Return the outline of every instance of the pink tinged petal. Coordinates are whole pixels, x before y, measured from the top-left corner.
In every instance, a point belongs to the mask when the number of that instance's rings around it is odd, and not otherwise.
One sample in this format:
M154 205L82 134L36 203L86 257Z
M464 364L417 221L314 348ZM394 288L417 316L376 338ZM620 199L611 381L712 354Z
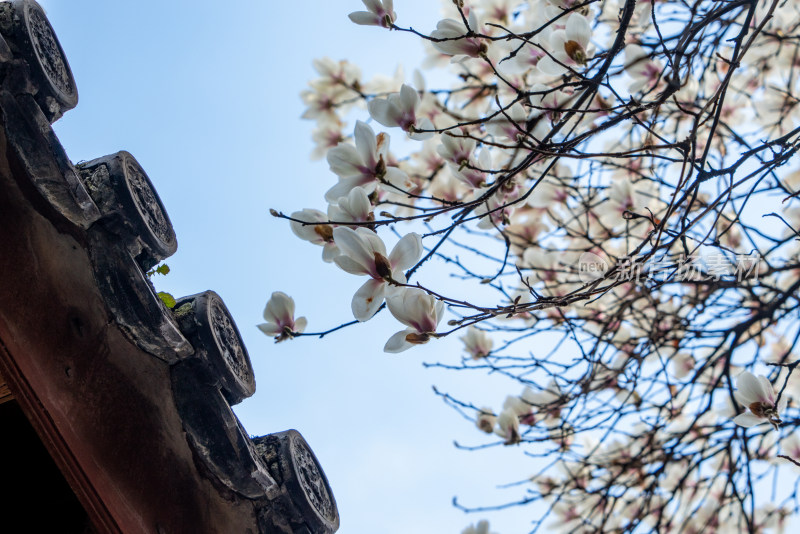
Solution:
M768 404L775 405L775 394L774 389L772 385L766 377L762 376L757 376L758 379L761 386L763 395L762 399Z
M342 143L328 151L326 158L331 171L338 176L344 178L361 174L364 163L363 159L355 147L348 144Z
M383 0L384 9L394 18L395 15L393 7L393 0Z
M395 127L399 126L398 120L400 115L399 111L392 103L385 99L376 99L368 102L368 111L370 115L374 120L383 125L389 127Z
M300 333L304 332L307 325L307 319L304 317L298 317L294 322L293 332Z
M354 317L359 321L363 322L368 320L373 317L378 310L384 299L386 283L381 280L370 279L360 287L354 296L351 303L351 307Z
M418 261L421 256L423 248L420 235L412 232L404 236L395 246L389 256L389 260L393 270L399 270L403 271L409 269Z
M374 256L372 251L368 249L366 244L362 238L352 229L344 227L338 227L333 230L334 240L342 254L351 259L361 267L365 273L371 272L374 267ZM337 265L341 266L337 259Z
M397 353L402 352L414 346L406 340L407 335L415 333L412 329L407 329L398 332L391 336L384 346L384 352L391 353Z
M570 40L573 40L577 42L585 49L588 45L592 35L592 30L588 20L584 17L574 12L569 18L566 25L566 34Z
M363 165L373 170L378 161L377 150L377 143L375 134L371 127L362 121L357 121L354 130L355 145Z
M273 292L264 312L264 317L267 321L279 324L291 322L294 314L294 303L293 299L284 293L279 292Z
M762 423L767 422L767 420L763 418L758 417L749 412L740 414L733 418L734 423L740 426L748 428Z
M358 12L353 12L348 15L349 19L354 23L360 25L370 25L381 26L381 18L377 15L373 13L362 11L356 11Z

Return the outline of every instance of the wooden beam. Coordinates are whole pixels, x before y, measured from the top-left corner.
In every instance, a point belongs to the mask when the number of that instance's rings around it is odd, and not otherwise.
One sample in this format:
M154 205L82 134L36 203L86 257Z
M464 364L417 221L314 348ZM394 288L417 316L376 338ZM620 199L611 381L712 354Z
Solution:
M9 388L5 380L1 374L0 376L0 404L10 401L14 400L14 397Z

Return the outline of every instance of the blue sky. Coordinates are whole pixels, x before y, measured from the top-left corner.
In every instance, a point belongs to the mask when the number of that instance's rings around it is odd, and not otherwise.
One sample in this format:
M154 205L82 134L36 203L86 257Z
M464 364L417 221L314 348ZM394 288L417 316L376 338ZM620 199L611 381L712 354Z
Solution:
M360 65L366 75L393 74L398 61L405 64L407 81L422 56L422 46L409 35L356 26L347 19L347 13L363 8L358 0L297 2L249 1L214 2L210 1L130 2L42 0L76 77L81 103L56 124L56 130L72 161L87 160L124 149L132 153L147 171L171 217L179 242L179 252L167 262L173 271L156 284L178 297L212 288L223 297L241 330L256 371L257 394L235 409L250 434L258 435L295 428L305 435L324 467L338 500L343 534L458 533L469 524L487 516L498 533L525 532L531 513L524 510L494 515L466 515L450 506L455 494L466 504L495 504L522 496L521 487L498 492L492 487L527 477L535 471L534 461L515 449L496 447L474 453L455 449L453 440L472 446L486 442L476 429L432 394L432 385L478 404L499 407L505 395L522 389L499 378L423 369L422 361L459 362L460 342L451 338L394 356L382 353L383 343L399 327L387 314L321 340L306 338L276 346L255 328L271 291L282 290L294 296L299 314L308 317L310 330L325 330L351 318L349 300L362 281L321 262L320 249L297 239L285 223L268 215L271 207L288 213L307 207L324 209L323 195L334 179L325 162L310 162L312 122L300 120L304 108L298 94L315 74L310 63L314 57L348 58ZM438 4L429 0L397 1L398 22L431 31L438 20Z

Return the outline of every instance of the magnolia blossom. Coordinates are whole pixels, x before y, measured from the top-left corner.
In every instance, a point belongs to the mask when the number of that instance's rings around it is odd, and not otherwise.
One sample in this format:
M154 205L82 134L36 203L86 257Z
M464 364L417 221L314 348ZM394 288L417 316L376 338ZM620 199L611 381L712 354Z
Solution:
M402 287L386 297L387 306L393 316L408 327L391 336L383 348L385 352L396 353L404 351L415 345L427 343L435 335L436 329L443 316L444 303L420 289L416 288Z
M777 402L775 390L767 378L763 376L756 376L749 372L745 371L738 376L736 382L737 389L734 393L737 402L749 410L738 415L732 420L737 424L744 427L751 427L768 421L777 429L781 422L778 414L785 408L786 398L782 399L779 406Z
M386 28L391 28L396 18L396 14L393 9L393 0L361 0L369 11L359 11L350 13L348 16L352 22L361 25L371 25L380 26Z
M374 99L368 103L368 110L373 119L386 127L399 127L405 131L411 139L422 140L432 138L434 126L429 118L417 116L420 104L419 94L413 87L403 84L399 92L388 96L386 99Z
M463 530L461 534L493 534L489 532L489 522L486 520L481 520L475 525L471 525L467 527Z
M375 219L372 210L372 205L365 190L361 187L355 187L345 196L341 197L329 205L328 210L328 218L332 221L347 223L370 222ZM331 231L331 241L333 241L332 230Z
M588 20L578 13L574 13L569 16L565 28L553 31L550 37L549 46L545 48L551 54L539 60L537 66L543 72L548 75L559 76L571 68L585 65L593 52L590 43L592 35L592 30Z
M522 441L519 428L519 419L516 413L512 410L507 409L502 411L497 420L497 425L495 432L497 435L504 439L504 444L509 445L516 444Z
M264 319L268 322L256 325L262 332L269 336L274 336L276 342L280 342L292 338L295 334L304 332L307 322L305 317L294 318L295 304L291 297L282 292L278 291L272 293L271 297L267 303L263 315Z
M497 418L492 412L491 408L483 407L480 411L476 420L476 426L482 431L488 434L492 434Z
M399 241L387 257L385 245L379 236L371 230L363 227L353 229L345 227L338 227L333 230L334 241L342 253L333 260L341 268L350 274L365 275L371 277L354 295L351 306L355 318L360 321L365 321L371 318L383 302L387 283L406 283L403 271L414 265L420 258L422 251L421 237L415 233L408 234Z
M472 359L479 359L489 355L493 346L493 342L486 332L472 326L470 326L467 330L466 334L460 338L464 345L465 351L470 355Z
M319 210L311 209L305 209L291 214L290 226L293 233L300 238L313 244L323 246L323 252L322 257L325 262L331 262L339 253L338 249L333 239L333 226L328 223L329 217Z
M487 182L487 175L481 170L491 168L491 155L485 148L481 150L476 161L473 155L476 148L476 140L464 136L462 129L455 129L441 136L442 143L437 149L438 154L444 159L455 177L471 188L480 188L485 186Z
M488 45L479 38L475 37L466 37L469 31L476 31L478 27L478 22L474 11L470 11L468 18L469 30L462 22L450 19L445 19L438 22L437 29L430 33L432 39L441 39L441 41L433 41L433 46L441 53L452 56L454 62L463 61L470 57L476 58L486 54Z
M634 80L628 89L632 94L644 90L648 90L654 87L657 83L663 72L663 67L660 62L650 59L646 51L641 47L632 43L625 48L625 68L627 72Z
M518 101L515 103L494 118L486 123L486 132L498 138L515 142L523 141L527 134L526 127L527 118L529 114Z
M401 187L407 182L408 178L406 174L398 168L388 166L389 136L383 132L376 137L371 127L363 122L357 121L354 131L355 146L345 143L340 144L328 152L327 159L330 168L339 178L338 183L328 190L325 196L326 200L332 202L347 194L355 187L360 186L368 193L372 193L380 182L384 182Z

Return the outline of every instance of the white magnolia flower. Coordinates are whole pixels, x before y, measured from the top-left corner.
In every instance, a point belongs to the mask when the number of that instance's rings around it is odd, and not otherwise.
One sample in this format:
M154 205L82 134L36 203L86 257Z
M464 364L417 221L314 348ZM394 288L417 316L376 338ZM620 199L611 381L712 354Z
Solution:
M492 350L493 344L492 340L485 331L480 330L474 326L470 326L464 336L460 337L460 339L464 344L465 351L469 354L472 359L479 359L488 356Z
M346 196L341 197L329 205L328 210L328 217L331 221L342 222L371 222L374 218L372 212L372 205L365 190L361 187L357 186L350 191ZM332 230L331 228L331 241L333 241Z
M732 420L737 424L744 427L750 427L769 421L776 428L782 422L777 414L785 408L786 398L782 399L779 406L776 401L777 396L772 385L766 377L762 376L757 377L752 373L744 371L736 379L736 390L734 394L737 402L749 410L744 413L738 415Z
M387 283L406 283L403 271L414 265L420 258L422 251L421 237L415 233L407 234L396 244L391 253L387 255L385 244L375 232L363 227L353 229L345 227L338 227L333 230L334 241L342 253L334 259L335 263L346 272L358 275L366 275L371 278L354 294L351 306L355 318L360 321L366 321L374 315L384 300Z
M368 110L372 118L381 124L388 127L399 127L405 131L412 140L425 140L433 137L434 125L428 117L418 116L420 104L419 94L413 87L403 84L398 93L390 95L385 99L374 99L368 103Z
M663 72L663 67L660 62L650 59L646 51L641 47L634 44L630 44L625 49L625 70L634 80L628 89L631 93L652 89L658 82Z
M463 22L450 19L443 19L437 25L437 29L431 32L430 36L434 39L444 39L446 40L431 43L440 52L447 55L454 56L452 60L456 62L465 60L469 57L475 58L486 54L487 50L487 44L480 39L475 37L465 37L469 31ZM478 31L478 22L474 11L470 11L468 21L470 28L473 32Z
M486 520L481 520L475 525L471 525L467 527L463 530L461 534L493 534L489 532L489 522Z
M272 293L271 297L267 303L263 315L264 319L268 322L256 325L262 332L269 336L274 336L276 342L282 341L292 338L295 334L304 332L307 322L305 317L294 318L295 304L291 297L282 292L278 291Z
M545 49L551 54L540 59L537 64L539 70L548 75L559 76L571 68L585 65L591 57L593 51L590 45L592 30L588 20L578 13L574 13L569 16L564 29L554 30L550 37L549 46Z
M386 297L387 307L394 317L408 327L392 335L385 345L384 352L396 353L404 351L415 345L427 343L435 335L436 329L443 315L444 303L420 289L403 287Z
M393 0L362 0L363 4L367 7L368 11L359 11L351 13L348 16L352 22L361 25L371 25L380 26L386 28L391 28L396 18L396 14L393 9Z
M505 409L507 410L502 411L497 420L497 428L495 429L495 433L504 439L505 446L519 443L521 441L521 437L519 429L519 419L517 414L512 410Z
M325 262L331 262L339 253L338 249L333 239L333 225L327 224L329 217L319 210L311 209L304 209L291 214L290 226L293 233L300 238L313 244L319 245L323 247L323 252L322 257ZM301 221L312 224L303 224L298 221Z
M484 147L480 152L476 160L473 155L476 148L476 140L463 136L463 131L457 128L441 136L442 144L437 147L437 152L447 163L451 171L456 178L472 189L484 187L487 182L487 174L482 170L491 168L491 153Z
M340 144L328 152L327 159L330 169L339 177L338 183L328 190L325 196L327 201L333 202L349 193L353 188L358 186L363 187L368 194L373 192L379 183L384 182L402 187L408 180L407 175L397 167L391 167L387 165L389 146L389 137L384 132L376 136L370 126L363 122L357 121L354 131L355 146L345 143Z
M493 413L491 408L486 407L482 407L476 419L476 426L482 431L490 435L493 431L497 418Z
M486 122L485 127L488 133L504 141L509 140L516 143L524 139L527 135L527 127L526 123L529 114L518 101L495 117Z

